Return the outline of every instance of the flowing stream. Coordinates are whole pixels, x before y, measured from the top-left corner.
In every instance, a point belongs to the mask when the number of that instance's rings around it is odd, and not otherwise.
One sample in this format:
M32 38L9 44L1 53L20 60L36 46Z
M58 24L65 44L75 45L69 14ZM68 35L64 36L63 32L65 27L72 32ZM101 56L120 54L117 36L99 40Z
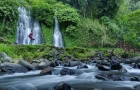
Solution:
M33 31L33 38L35 39L32 44L34 45L35 44L40 44L44 43L43 35L38 21L32 18L30 14L30 11L25 11L27 10L23 7L19 7L18 9L19 13L19 18L17 30L16 37L16 44L21 44L28 45L30 42L30 38L28 37L32 29Z
M127 65L123 65L123 66L128 72L109 71L101 71L97 69L94 65L88 65L89 68L87 69L76 69L76 67L68 67L76 72L74 75L65 75L63 76L59 74L60 70L64 67L62 66L58 66L54 68L53 73L52 75L42 75L44 76L39 75L40 71L41 70L35 71L33 71L25 73L15 73L11 75L4 75L0 76L0 90L52 90L53 87L57 84L62 81L64 81L70 84L72 88L72 90L140 90L140 82L132 81L129 80L130 77L132 77L136 76L140 78L140 70L130 69L128 68L131 68ZM125 81L105 81L96 79L95 76L96 74L100 74L99 73L113 74L118 75L122 75L125 79Z

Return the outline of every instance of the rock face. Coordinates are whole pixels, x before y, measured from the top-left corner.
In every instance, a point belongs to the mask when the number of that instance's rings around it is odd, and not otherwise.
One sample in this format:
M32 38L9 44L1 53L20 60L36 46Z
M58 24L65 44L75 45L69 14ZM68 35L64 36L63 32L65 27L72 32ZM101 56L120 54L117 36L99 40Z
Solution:
M35 66L34 66L26 61L24 60L19 60L19 64L23 66L29 70L30 72L32 70L36 70Z
M60 82L60 83L54 86L53 89L54 90L71 90L71 87L68 83L64 82Z
M7 55L6 53L2 52L0 52L0 59L2 59L4 63L5 62L13 62L12 58Z
M40 73L40 75L45 75L46 74L51 75L52 73L53 68L51 67L46 67L48 68L44 68Z
M67 68L63 68L60 72L61 75L73 75L75 72L72 70Z
M10 73L21 72L27 72L28 70L24 67L18 64L5 62L6 63L2 63L0 68L2 72Z

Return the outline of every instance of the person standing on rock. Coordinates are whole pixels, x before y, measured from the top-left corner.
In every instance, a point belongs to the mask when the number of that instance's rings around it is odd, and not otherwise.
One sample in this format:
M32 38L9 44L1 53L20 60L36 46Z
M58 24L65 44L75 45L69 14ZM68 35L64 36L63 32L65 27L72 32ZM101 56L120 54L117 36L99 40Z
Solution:
M35 40L33 37L33 30L32 30L28 37L30 38L30 43L28 43L32 45L33 41L34 40Z

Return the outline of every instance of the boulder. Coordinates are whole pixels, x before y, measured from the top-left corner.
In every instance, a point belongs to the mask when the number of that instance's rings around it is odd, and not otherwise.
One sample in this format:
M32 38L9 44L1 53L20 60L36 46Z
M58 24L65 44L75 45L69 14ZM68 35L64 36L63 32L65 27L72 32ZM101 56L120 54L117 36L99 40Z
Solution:
M123 61L123 63L127 64L131 64L132 62L133 61L129 59L125 59L121 61Z
M48 68L44 68L40 73L40 75L47 75L45 74L50 75L52 74L52 72L53 68L51 67L46 67Z
M63 68L60 72L61 75L73 75L75 72L72 70L67 68Z
M88 66L86 65L78 65L77 68L78 69L88 68Z
M140 81L138 77L136 76L131 78L130 77L130 81Z
M55 67L59 65L60 64L56 61L52 61L50 64L51 67Z
M140 69L140 63L132 63L129 65L133 68Z
M135 87L134 85L134 90L140 90L140 85L136 85Z
M24 67L18 64L5 62L3 63L2 63L0 68L2 72L12 73L19 72L27 72L28 70Z
M2 59L4 63L5 62L13 62L12 58L7 55L6 53L2 52L0 52L0 59Z
M69 61L69 66L72 67L79 65L81 63L78 61Z
M98 74L94 77L101 80L110 81L108 80L115 81L123 81L124 80L122 76L116 75L104 74Z
M36 70L36 67L24 60L19 60L19 62L18 63L26 68L30 71L32 70Z
M133 63L139 63L140 61L140 56L137 56L130 59Z
M67 83L65 82L61 82L59 83L53 87L53 90L71 90L71 86Z
M121 70L122 68L122 66L118 60L113 56L111 58L111 70Z
M108 65L102 65L101 63L97 63L96 66L99 70L104 71L109 71L110 70L110 66Z
M40 61L39 66L47 66L47 63L45 62L41 62Z
M122 69L122 65L119 63L115 63L111 65L111 70L121 70Z
M70 67L69 62L64 62L64 65L62 66L66 67Z

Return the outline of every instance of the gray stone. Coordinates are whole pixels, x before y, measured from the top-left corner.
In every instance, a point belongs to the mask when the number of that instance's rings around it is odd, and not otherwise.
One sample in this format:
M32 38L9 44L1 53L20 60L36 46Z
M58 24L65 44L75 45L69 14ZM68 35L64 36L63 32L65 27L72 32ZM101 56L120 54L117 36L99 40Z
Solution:
M40 72L40 75L50 74L48 75L52 74L53 67L52 69L52 67L48 67L44 69Z
M79 65L79 61L69 61L70 68L71 67Z
M34 70L36 70L36 67L24 60L19 60L19 64L23 66L29 70L29 71Z
M7 55L6 53L2 52L0 52L0 60L1 58L3 62L13 62L12 58Z
M9 73L22 72L27 72L28 70L24 67L18 64L6 62L2 63L0 68L1 70L1 71Z
M42 62L38 65L41 66L47 66L47 63L46 62Z
M135 63L139 63L140 61L140 56L137 56L130 59L130 60Z

